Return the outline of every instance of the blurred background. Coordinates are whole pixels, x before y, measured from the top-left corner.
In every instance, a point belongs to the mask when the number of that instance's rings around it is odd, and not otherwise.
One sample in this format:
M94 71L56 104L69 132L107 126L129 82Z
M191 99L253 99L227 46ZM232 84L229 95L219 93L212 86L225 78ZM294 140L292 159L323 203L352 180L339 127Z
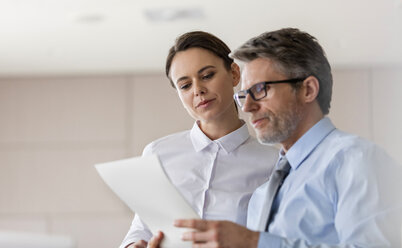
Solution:
M402 164L402 96L402 0L302 0L195 1L162 0L0 0L0 231L26 232L44 235L56 235L71 238L78 248L103 248L118 247L129 227L133 214L104 184L92 165L98 163L140 155L145 145L155 139L174 132L191 128L193 121L186 113L164 74L164 63L167 52L177 36L187 31L202 30L210 32L221 38L233 49L252 37L264 32L286 27L295 27L314 35L323 47L333 68L334 90L330 116L339 129L358 134L378 144Z

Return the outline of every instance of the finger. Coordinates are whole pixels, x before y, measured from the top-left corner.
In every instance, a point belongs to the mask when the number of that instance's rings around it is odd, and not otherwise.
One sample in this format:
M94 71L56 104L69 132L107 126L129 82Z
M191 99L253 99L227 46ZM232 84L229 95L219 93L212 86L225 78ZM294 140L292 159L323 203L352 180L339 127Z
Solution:
M159 241L159 244L161 242L164 236L163 232L159 231L158 231L155 238Z
M161 242L163 238L163 233L159 231L158 230L157 234L154 235L151 239L148 244L148 248L157 248L159 247Z
M185 241L191 241L195 243L200 243L217 241L217 234L216 230L209 230L205 232L186 232L182 234L182 240Z
M192 248L213 248L220 247L217 242L210 242L206 243L204 242L202 243L194 243L192 246Z
M179 227L190 228L202 231L207 230L209 222L205 220L195 219L179 219L174 221L174 226Z
M146 248L147 246L147 242L143 240L139 240L141 241L138 241L133 244L132 244L126 248Z

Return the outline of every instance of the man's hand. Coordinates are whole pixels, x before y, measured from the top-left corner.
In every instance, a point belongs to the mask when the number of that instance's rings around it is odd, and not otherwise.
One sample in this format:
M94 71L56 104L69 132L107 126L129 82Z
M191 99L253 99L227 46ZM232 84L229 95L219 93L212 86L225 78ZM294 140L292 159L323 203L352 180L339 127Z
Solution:
M178 227L191 228L196 230L196 231L184 233L182 239L185 241L193 241L193 248L228 248L226 247L235 248L256 248L258 244L259 234L258 232L254 232L246 228L232 222L226 221L212 221L193 219L183 219L175 221L175 226Z

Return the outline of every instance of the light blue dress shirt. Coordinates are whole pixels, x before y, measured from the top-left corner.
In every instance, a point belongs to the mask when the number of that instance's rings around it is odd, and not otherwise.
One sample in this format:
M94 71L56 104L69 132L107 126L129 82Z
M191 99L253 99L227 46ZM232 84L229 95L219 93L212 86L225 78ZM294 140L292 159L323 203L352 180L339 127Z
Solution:
M323 118L298 140L286 153L280 150L280 156L286 156L291 166L291 171L281 187L273 204L273 217L267 232L258 226L259 218L265 211L269 211L264 205L267 183L259 187L254 193L249 204L247 225L250 229L261 231L258 248L267 247L273 248L282 247L401 247L402 183L402 167L389 157L382 149L370 142L356 136L345 133L336 129L328 118Z

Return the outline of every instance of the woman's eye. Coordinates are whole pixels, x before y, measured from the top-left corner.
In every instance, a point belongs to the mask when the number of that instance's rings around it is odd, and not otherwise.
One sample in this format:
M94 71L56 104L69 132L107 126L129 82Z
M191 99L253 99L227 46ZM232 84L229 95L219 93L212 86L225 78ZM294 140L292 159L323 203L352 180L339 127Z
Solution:
M214 75L216 73L212 72L207 74L201 77L203 78L201 79L206 80L211 79Z
M184 83L186 84L182 84L180 87L181 90L189 89L188 88L192 85L189 83Z

